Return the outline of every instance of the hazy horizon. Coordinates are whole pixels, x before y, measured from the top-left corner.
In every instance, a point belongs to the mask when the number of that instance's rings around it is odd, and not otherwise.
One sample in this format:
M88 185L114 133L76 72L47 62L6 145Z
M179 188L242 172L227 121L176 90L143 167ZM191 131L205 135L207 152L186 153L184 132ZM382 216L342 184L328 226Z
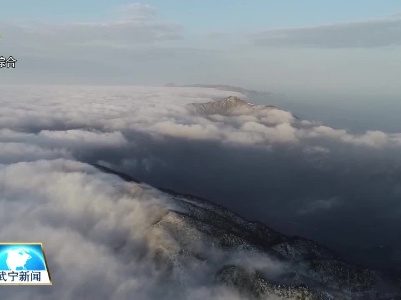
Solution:
M401 41L399 31L401 20L401 7L398 1L358 1L351 3L342 2L309 0L299 3L256 0L252 5L239 0L213 2L209 0L201 5L193 1L174 1L169 5L159 0L132 2L121 0L110 2L89 0L83 6L74 1L58 1L56 5L44 0L43 7L23 0L18 0L11 3L0 0L9 8L0 23L0 55L17 58L17 67L12 70L1 70L1 83L64 84L162 85L169 82L184 84L202 83L209 84L228 84L252 89L282 93L308 93L312 92L329 93L393 95L400 95L401 61L400 51Z

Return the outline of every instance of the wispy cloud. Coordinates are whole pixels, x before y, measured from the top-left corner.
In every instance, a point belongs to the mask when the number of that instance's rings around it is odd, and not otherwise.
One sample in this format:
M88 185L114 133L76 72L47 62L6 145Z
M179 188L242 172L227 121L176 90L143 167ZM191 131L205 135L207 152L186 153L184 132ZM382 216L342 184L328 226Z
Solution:
M307 47L330 48L372 48L394 46L401 46L401 16L393 16L391 17L355 22L340 23L336 24L308 27L282 29L265 31L254 35L254 41L258 46L275 47Z
M155 7L148 4L135 3L131 3L129 4L123 5L118 8L118 10L121 14L125 20L149 20L156 19L158 12L156 8Z
M9 49L24 54L30 54L43 56L51 58L55 56L59 58L64 55L71 57L85 57L85 51L92 51L91 47L95 47L99 49L116 48L134 48L137 46L147 45L159 42L182 39L182 26L162 19L158 17L156 9L147 5L139 4L131 4L120 8L121 11L120 16L117 20L104 22L89 22L54 24L49 24L37 22L0 22L4 41L2 46L7 50Z

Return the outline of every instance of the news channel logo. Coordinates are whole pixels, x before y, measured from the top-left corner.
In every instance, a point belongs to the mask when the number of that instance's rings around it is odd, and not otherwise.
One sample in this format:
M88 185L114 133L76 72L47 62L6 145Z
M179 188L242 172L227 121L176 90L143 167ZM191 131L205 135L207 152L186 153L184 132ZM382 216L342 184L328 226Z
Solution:
M0 243L0 285L52 285L51 279L42 243Z

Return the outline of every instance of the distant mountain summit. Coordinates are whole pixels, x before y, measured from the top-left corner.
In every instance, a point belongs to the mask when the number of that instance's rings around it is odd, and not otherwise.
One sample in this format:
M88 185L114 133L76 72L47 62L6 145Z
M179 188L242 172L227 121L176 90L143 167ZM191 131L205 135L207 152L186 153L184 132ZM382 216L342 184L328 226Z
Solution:
M197 84L183 85L177 84L173 82L171 82L166 84L163 86L170 87L184 87L205 88L210 88L223 91L228 91L240 93L246 96L251 98L254 97L274 97L276 98L281 95L279 95L275 93L265 91L253 90L240 87L231 85L217 84Z
M256 105L245 101L235 96L230 96L221 100L204 103L193 103L188 106L195 110L199 113L204 114L234 115L245 114L251 113L259 110L270 109L278 109L274 106L268 105Z
M240 87L228 85L220 85L202 84L195 84L191 85L187 85L184 87L194 87L211 88L215 88L213 89L228 91L237 92L247 96L264 95L273 95L272 93L247 89Z

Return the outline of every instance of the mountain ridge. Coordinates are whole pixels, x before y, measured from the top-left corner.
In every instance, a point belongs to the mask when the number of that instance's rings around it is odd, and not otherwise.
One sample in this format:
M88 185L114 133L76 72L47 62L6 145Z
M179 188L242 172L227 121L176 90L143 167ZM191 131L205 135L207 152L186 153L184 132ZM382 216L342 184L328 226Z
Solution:
M149 229L147 235L152 242L153 247L149 249L149 254L167 274L177 267L182 268L200 264L208 264L208 252L210 247L230 253L241 250L251 254L256 253L278 261L291 267L276 278L268 278L256 269L250 269L238 264L227 263L215 269L215 277L216 281L235 288L248 299L263 299L271 294L283 299L401 299L401 291L380 272L345 262L336 254L328 248L313 241L297 237L290 237L280 233L260 223L249 221L230 211L207 200L189 195L184 195L168 189L158 188L162 192L168 194L181 209L168 209ZM97 164L91 165L104 172L116 175L126 181L140 183L131 176ZM154 236L159 236L165 233L169 238L168 242L161 240L154 245Z

